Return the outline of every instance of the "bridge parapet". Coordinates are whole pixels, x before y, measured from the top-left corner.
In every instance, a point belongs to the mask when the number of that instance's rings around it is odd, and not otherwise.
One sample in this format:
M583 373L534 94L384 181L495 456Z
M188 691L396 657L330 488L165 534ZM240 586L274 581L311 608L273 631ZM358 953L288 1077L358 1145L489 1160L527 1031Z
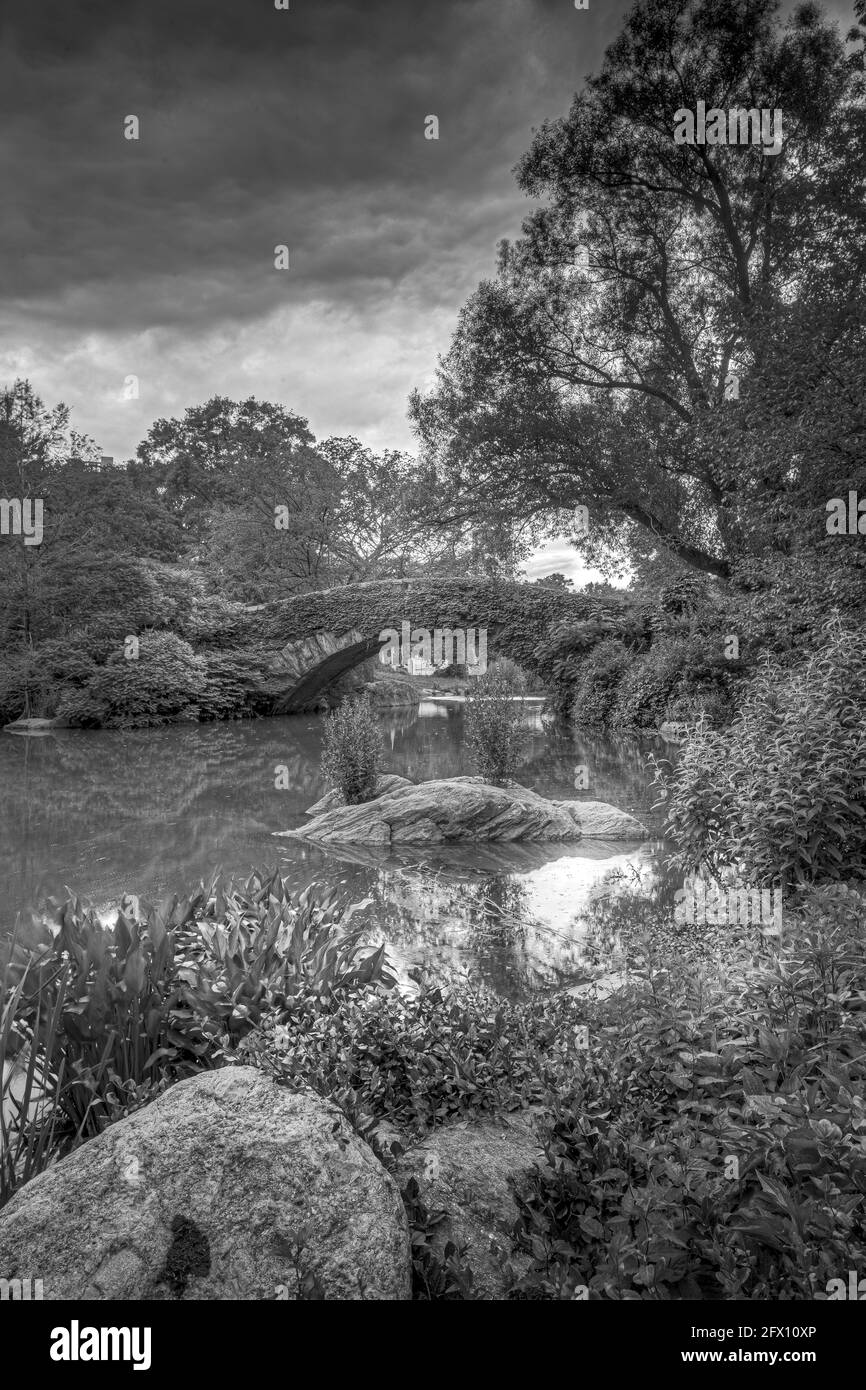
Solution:
M506 655L530 671L538 670L535 654L539 639L561 622L583 622L602 613L598 603L587 596L509 581L430 576L402 579L368 581L299 595L246 609L254 638L275 650L261 693L273 700L274 713L311 707L331 682L379 651L385 629L400 630L403 623L427 630L486 628L489 660Z

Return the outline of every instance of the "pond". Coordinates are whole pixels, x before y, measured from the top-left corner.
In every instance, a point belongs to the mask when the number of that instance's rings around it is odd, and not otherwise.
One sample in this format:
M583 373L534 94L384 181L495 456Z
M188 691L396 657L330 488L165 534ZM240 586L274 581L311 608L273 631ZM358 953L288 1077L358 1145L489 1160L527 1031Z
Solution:
M274 832L301 825L305 811L326 789L319 771L323 720L319 714L125 732L57 730L36 738L0 734L0 931L11 928L15 914L67 889L105 910L127 890L150 899L190 891L219 866L225 873L246 876L252 868L277 867L298 889L312 882L336 886L347 902L371 899L365 917L405 967L434 961L463 966L506 996L581 979L584 959L582 916L591 893L606 876L640 889L667 880L662 840L627 846L591 841L570 845L496 845L392 852L363 846L328 851L274 838ZM579 733L543 720L539 703L522 705L523 740L517 780L547 796L608 801L659 829L645 756L667 752L661 741ZM466 774L463 706L431 699L416 707L381 712L386 769L419 780ZM588 790L574 790L574 770L579 763L588 768ZM289 780L289 790L276 790L277 781Z

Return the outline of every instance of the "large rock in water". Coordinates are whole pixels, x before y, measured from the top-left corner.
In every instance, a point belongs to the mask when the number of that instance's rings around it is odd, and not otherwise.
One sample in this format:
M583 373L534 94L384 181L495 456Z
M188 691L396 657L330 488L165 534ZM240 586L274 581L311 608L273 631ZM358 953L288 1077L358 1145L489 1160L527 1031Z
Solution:
M229 1067L180 1082L150 1104L110 1128L28 1183L0 1212L0 1270L5 1278L42 1278L45 1299L166 1300L292 1300L310 1296L333 1300L408 1300L411 1295L411 1255L406 1217L397 1186L336 1106L312 1093L295 1093L277 1085L253 1067Z
M424 844L458 841L577 841L586 836L614 840L643 840L649 835L645 827L631 815L600 801L551 801L530 790L511 783L507 788L493 786L476 777L463 777L392 787L367 802L353 806L317 803L309 812L311 819L299 829L277 833L287 837L314 840L321 843Z
M40 718L31 717L27 718L21 718L3 726L4 732L27 735L39 735L46 734L63 725L63 720L56 718Z

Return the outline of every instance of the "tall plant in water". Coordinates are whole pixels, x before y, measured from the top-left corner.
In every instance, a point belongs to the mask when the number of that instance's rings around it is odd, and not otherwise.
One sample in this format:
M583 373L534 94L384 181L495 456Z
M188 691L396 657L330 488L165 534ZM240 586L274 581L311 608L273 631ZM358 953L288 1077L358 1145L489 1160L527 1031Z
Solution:
M368 699L354 696L350 701L344 701L326 720L322 761L323 774L330 784L341 792L346 804L353 805L369 800L374 796L380 767L381 749L381 738L379 726Z
M471 764L485 780L496 785L503 785L513 778L517 766L520 738L521 706L515 700L523 691L525 684L519 672L499 669L494 665L487 673L477 679L467 700L465 716L467 746Z

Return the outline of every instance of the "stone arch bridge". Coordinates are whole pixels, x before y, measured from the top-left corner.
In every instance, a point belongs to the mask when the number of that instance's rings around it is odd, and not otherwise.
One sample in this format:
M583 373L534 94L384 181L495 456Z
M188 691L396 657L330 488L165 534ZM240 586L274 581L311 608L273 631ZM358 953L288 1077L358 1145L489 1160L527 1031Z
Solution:
M522 583L498 580L425 577L405 580L368 581L291 597L245 608L247 634L264 657L255 693L262 707L275 715L314 708L329 687L347 672L376 655L384 644L379 633L408 621L412 628L441 629L487 628L488 661L504 655L520 663L527 670L545 676L534 653L538 639L562 622L578 623L604 616L598 604L583 595Z

